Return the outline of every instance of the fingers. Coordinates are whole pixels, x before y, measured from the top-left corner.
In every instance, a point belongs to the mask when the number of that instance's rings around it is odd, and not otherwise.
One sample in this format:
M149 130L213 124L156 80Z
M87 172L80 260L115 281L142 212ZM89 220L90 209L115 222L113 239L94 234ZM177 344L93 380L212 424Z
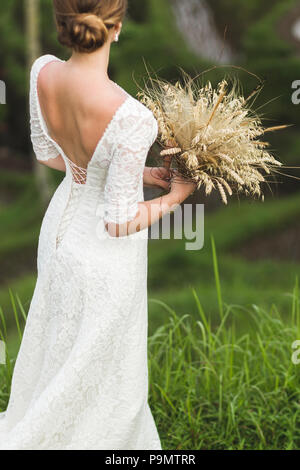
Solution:
M158 187L159 187L165 190L170 190L171 188L171 182L173 171L174 170L169 170L164 167L152 167L150 173L152 177L152 185Z
M165 180L169 180L171 176L171 175L170 171L165 168L159 168L159 174L161 178Z
M159 178L164 180L168 180L166 179L170 178L170 171L163 167L158 167L154 169L153 174L154 177Z
M164 189L168 190L170 187L170 182L162 180L160 184L160 186Z

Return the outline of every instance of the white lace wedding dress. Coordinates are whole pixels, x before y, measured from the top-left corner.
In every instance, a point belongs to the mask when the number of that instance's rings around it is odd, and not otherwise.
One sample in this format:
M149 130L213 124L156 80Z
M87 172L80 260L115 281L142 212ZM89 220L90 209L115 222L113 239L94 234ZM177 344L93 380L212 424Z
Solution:
M53 60L61 60L52 55L45 55L36 60L32 67L30 96L31 138L37 159L44 160L62 155L66 165L66 175L54 194L44 217L39 238L37 266L38 275L21 346L16 361L9 404L5 413L0 414L0 449L35 450L103 449L110 450L161 450L161 443L148 401L147 332L147 236L144 231L117 238L110 236L104 226L104 221L123 222L134 218L138 210L138 202L143 200L143 170L149 149L157 137L157 122L151 112L137 100L127 93L123 104L118 108L100 141L86 169L74 166L56 142L49 137L38 100L37 80L40 69Z

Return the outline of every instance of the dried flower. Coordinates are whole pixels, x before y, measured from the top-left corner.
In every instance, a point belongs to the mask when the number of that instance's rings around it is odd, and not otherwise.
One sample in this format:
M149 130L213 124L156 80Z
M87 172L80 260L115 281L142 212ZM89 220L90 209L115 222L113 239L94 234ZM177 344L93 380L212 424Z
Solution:
M237 83L233 84L229 92L227 81L222 80L214 90L210 82L200 88L188 74L183 73L183 85L178 82L174 85L159 79L151 80L151 88L147 86L138 95L142 103L146 105L153 113L158 122L159 133L158 141L164 149L161 153L162 157L172 158L172 164L183 176L196 183L198 189L203 185L208 196L213 189L217 189L223 202L227 204L227 193L230 197L235 192L254 197L263 197L261 186L265 181L264 174L272 174L272 170L283 165L265 150L269 143L261 141L261 137L267 132L275 131L288 126L280 126L269 128L264 128L259 116L255 114L248 103L255 91L246 99L238 94Z

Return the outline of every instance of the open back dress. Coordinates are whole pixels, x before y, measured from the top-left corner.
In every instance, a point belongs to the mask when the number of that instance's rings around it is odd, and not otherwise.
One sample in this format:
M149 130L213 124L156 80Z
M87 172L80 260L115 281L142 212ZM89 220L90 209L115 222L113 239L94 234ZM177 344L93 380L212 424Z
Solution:
M117 110L102 136L86 169L73 164L61 148L49 135L38 100L37 85L38 75L43 66L59 58L48 54L37 59L32 66L30 81L30 108L32 145L37 158L44 161L62 155L66 166L66 175L54 193L43 219L39 238L37 258L37 280L13 374L10 399L6 412L0 414L0 449L27 450L161 450L161 443L148 401L147 331L148 327L147 292L147 255L148 229L127 236L113 237L104 229L107 222L121 223L134 219L138 211L138 202L143 201L143 172L148 152L157 137L158 127L152 112L126 92L125 100Z

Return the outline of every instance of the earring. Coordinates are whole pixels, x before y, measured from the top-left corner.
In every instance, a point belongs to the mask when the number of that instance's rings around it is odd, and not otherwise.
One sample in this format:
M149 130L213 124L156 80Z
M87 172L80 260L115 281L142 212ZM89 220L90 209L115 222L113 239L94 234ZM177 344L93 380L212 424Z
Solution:
M117 33L116 32L115 38L115 42L118 42L119 41L119 37Z

